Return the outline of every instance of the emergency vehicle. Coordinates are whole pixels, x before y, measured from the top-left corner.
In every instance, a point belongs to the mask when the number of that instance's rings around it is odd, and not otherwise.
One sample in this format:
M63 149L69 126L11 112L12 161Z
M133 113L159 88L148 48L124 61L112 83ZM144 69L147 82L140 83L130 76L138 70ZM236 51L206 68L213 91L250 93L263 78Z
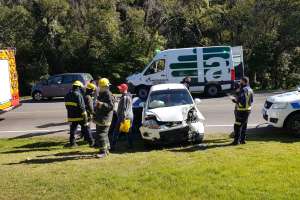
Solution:
M189 76L192 80L189 90L193 93L201 93L205 92L208 96L217 96L220 92L233 89L235 80L239 80L244 74L243 69L244 69L243 60L243 51L242 47L218 46L214 46L210 47L199 47L191 48L171 49L162 51L158 51L153 59L141 73L134 74L128 77L127 81L131 89L134 88L134 92L141 98L146 99L149 89L154 85L168 83L180 83L185 77Z
M13 49L7 49L3 50L0 50L0 86L1 84L0 91L0 113L2 113L16 107L20 105L19 91L18 86L18 77L16 67L15 54L15 50Z
M297 91L290 92L268 97L265 103L264 107L262 111L263 118L271 125L275 127L282 128L286 128L291 131L295 133L300 134L300 86L299 86Z

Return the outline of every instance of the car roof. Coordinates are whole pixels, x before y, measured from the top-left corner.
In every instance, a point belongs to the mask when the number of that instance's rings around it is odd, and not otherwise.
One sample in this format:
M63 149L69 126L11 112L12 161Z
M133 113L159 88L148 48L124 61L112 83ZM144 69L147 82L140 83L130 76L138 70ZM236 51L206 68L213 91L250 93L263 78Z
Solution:
M182 89L188 89L182 84L175 83L171 83L169 84L161 84L155 85L151 87L151 91L156 91L167 90Z
M61 74L55 74L51 76L55 76L68 75L84 75L89 73L63 73Z

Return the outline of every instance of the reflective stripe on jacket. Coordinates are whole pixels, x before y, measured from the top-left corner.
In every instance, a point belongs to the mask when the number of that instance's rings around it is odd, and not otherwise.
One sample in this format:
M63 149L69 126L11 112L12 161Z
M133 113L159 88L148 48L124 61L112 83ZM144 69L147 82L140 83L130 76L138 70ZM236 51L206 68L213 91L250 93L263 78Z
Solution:
M242 88L238 95L236 104L237 103L236 107L237 111L251 111L253 102L253 90L249 87L251 86L246 86Z
M65 97L65 105L67 110L68 118L68 122L73 122L80 121L84 120L84 116L86 115L86 112L84 100L82 95L79 89L75 90L71 90Z

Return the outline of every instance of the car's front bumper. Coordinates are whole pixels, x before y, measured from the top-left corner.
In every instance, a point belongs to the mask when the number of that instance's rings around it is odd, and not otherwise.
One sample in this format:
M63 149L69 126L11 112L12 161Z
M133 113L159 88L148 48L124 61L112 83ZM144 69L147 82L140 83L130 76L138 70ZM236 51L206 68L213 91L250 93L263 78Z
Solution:
M287 116L286 112L285 112L281 109L274 109L270 108L270 109L263 108L262 111L263 118L267 121L267 123L275 127L282 128L284 126L284 122Z
M190 124L184 124L179 126L171 127L162 126L158 129L148 128L150 127L141 126L140 130L142 138L145 140L151 141L156 142L154 141L165 143L171 143L184 142L186 141L191 142L195 141L196 137L202 137L203 139L204 133L204 127L202 123L200 122L196 122L189 125Z

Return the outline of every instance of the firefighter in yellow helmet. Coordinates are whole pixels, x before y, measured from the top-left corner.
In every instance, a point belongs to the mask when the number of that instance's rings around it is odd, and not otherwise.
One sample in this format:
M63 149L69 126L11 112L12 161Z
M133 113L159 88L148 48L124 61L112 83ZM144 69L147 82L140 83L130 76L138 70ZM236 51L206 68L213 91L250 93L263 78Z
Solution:
M107 156L109 153L110 145L108 135L109 130L112 119L114 102L112 94L109 89L110 83L108 79L106 78L101 78L99 81L99 88L100 88L98 97L97 98L95 109L95 120L94 120L96 124L95 145L100 148L100 151L98 155L97 153L97 157L101 158Z
M84 87L82 83L79 81L75 81L72 86L72 90L65 96L65 105L67 110L68 116L68 122L70 122L71 123L70 128L70 133L69 144L65 145L68 146L73 147L77 146L75 137L75 133L79 124L81 127L81 131L83 135L85 140L88 141L91 146L94 144L93 139L91 133L88 128L88 122L86 109L84 100L82 92Z

